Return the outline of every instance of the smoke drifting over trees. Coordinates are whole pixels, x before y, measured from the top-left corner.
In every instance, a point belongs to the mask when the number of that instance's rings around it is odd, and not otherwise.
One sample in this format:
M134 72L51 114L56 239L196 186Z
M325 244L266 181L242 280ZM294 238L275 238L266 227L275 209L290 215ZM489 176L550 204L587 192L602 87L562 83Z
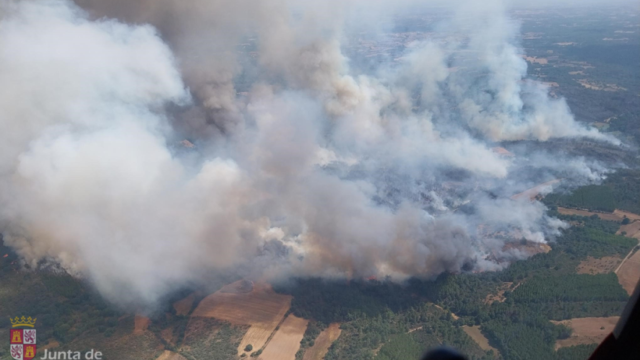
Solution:
M518 27L500 3L458 3L424 40L409 43L401 59L366 72L348 58L344 50L363 32L377 33L391 20L414 7L410 2L310 1L145 0L0 1L0 228L6 241L33 267L41 261L57 263L70 272L90 279L105 296L119 303L152 304L157 298L181 284L201 281L211 271L233 271L249 277L265 276L274 280L295 276L406 278L410 276L429 277L445 271L486 271L500 269L527 254L504 243L521 239L546 243L566 224L545 215L543 204L526 198L511 200L510 195L559 176L580 183L599 179L606 170L593 161L514 146L515 156L506 156L493 148L521 140L538 142L585 137L616 144L615 140L576 122L564 100L549 97L546 86L525 79L527 65L517 42ZM179 143L188 138L196 147L186 148Z

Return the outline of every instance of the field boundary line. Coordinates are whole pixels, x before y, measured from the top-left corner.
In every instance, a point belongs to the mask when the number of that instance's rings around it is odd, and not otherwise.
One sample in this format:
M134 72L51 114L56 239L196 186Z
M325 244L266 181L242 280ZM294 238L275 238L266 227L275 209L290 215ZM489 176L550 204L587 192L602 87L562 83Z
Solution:
M293 312L285 314L283 317L271 333L270 335L267 339L264 344L260 349L260 350L264 351L264 350L267 346L276 333L280 328L281 326L288 317L288 316L292 314L292 313Z
M639 249L640 245L640 241L639 240L639 244L633 247L627 255L618 266L615 270L614 273L617 274L619 270L627 259L629 258Z

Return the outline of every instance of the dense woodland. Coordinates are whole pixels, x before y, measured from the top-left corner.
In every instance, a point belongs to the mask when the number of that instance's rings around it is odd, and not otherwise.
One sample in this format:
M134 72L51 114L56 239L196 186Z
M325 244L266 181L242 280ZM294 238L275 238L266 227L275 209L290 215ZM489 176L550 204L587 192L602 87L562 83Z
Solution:
M550 205L610 212L619 209L635 213L640 213L640 170L632 170L624 169L609 175L601 185L590 185L579 188L569 193L561 194L549 194L543 201Z

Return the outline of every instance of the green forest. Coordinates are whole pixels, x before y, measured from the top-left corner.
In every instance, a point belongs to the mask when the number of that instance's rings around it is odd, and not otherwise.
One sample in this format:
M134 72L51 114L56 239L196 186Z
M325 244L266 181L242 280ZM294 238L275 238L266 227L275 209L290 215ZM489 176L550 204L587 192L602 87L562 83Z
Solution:
M569 193L561 194L549 194L544 198L544 202L549 205L583 209L587 209L606 212L612 212L616 209L624 210L635 213L640 213L640 170L632 170L624 169L611 174L605 179L601 185L590 185L579 188Z

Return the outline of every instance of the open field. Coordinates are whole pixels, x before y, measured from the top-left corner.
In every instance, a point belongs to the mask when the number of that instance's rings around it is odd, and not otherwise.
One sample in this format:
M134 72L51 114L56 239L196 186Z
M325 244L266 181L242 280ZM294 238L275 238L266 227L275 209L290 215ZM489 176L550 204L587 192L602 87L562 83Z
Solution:
M587 259L581 261L579 265L577 266L576 271L579 274L601 274L606 273L613 272L621 262L623 260L618 256L608 256L600 258L594 258L589 256Z
M238 353L241 354L244 350L247 345L251 344L253 348L253 352L263 347L275 330L279 323L257 323L252 325L245 334L238 348Z
M166 350L155 360L187 360L182 355L172 352L168 350Z
M499 354L499 351L490 345L487 338L481 333L480 326L468 326L466 325L461 328L480 346L480 348L485 351L493 350L495 354Z
M177 315L188 315L192 308L196 298L196 292L192 293L186 297L174 303L173 306L175 310Z
M584 344L600 343L605 337L609 335L615 326L619 318L617 315L612 317L595 317L577 318L560 321L550 321L555 324L563 324L572 328L573 332L569 338L556 341L555 349L577 345Z
M625 236L635 238L640 240L640 221L635 221L629 224L620 226L620 228L617 233L618 234L622 234L620 233L625 232Z
M588 216L597 215L600 219L604 220L620 222L626 217L632 221L630 224L622 225L618 233L625 231L627 237L640 237L640 215L617 209L611 213L593 212L585 210L574 209L570 208L558 207L558 213L565 215L571 215Z
M254 284L252 281L244 280L240 280L224 286L217 292L221 293L238 294L246 293L250 293L254 288ZM258 287L261 285L257 285Z
M612 213L622 218L626 217L633 221L636 220L640 220L640 215L636 214L630 212L617 209Z
M524 59L528 62L532 64L539 64L543 65L548 64L548 59L544 58L539 58L535 56L531 57L527 56L523 56Z
M233 324L251 326L244 336L238 348L240 354L247 344L251 344L256 351L263 346L283 318L290 306L292 297L275 293L268 284L254 284L248 292L238 292L237 288L246 289L246 286L237 282L226 286L202 300L193 312L191 317L211 317L227 321Z
M635 253L625 260L619 268L616 273L619 281L622 286L627 292L630 296L632 294L634 289L640 278L640 251L635 251Z
M567 208L562 207L558 207L558 213L565 215L570 215L589 216L596 215L603 220L616 221L618 222L623 220L623 215L618 214L614 213L606 213L594 212L583 210Z
M147 317L136 315L135 317L135 321L134 334L140 334L147 330L150 323L150 319Z
M526 241L525 245L520 242L509 242L503 245L503 251L513 251L513 250L526 253L530 256L541 253L548 253L552 248L548 244L544 243L539 243L531 241ZM511 236L519 236L514 234Z
M337 340L341 333L341 331L339 323L331 323L329 327L322 331L315 340L314 345L306 350L303 360L322 360L328 351L329 348L334 341Z
M163 340L170 344L175 345L176 341L176 340L174 337L174 335L173 328L169 327L170 328L163 329L160 334Z
M590 81L587 79L581 79L577 80L577 82L584 87L588 89L595 90L601 90L611 92L622 91L626 91L627 89L616 84L605 84L597 83ZM612 39L606 39L606 38L602 40L614 40Z
M273 337L269 342L263 352L259 357L260 360L295 360L295 356L300 346L300 344L308 324L308 320L294 316L293 314L290 314L284 321Z
M553 187L553 185L559 183L561 179L556 179L540 184L534 187L512 196L511 197L512 200L525 199L533 200L542 192L547 191Z
M225 321L209 317L190 317L185 330L185 334L180 349L180 353L191 360L202 359L235 359L238 354L237 346L248 329L249 325L233 325Z

